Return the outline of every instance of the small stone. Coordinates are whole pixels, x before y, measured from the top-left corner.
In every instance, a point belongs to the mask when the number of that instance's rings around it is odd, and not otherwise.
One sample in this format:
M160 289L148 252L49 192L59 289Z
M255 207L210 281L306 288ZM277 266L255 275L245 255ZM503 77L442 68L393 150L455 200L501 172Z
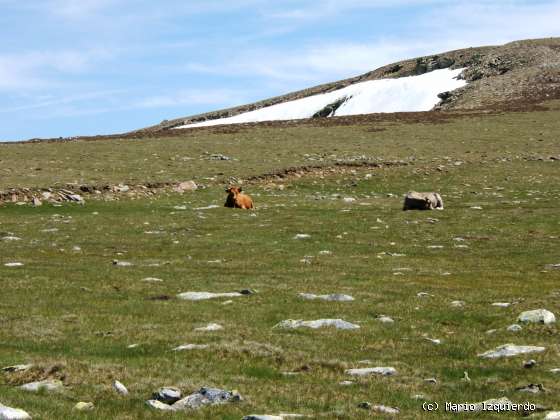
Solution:
M202 331L200 332L209 331L219 331L224 329L224 327L218 324L214 323L210 323L203 327L201 327L195 328L195 331Z
M531 359L531 360L523 362L523 367L527 369L529 369L535 367L537 365L537 361L533 359Z
M518 318L518 322L531 323L539 323L547 325L551 324L556 322L555 315L551 312L547 310L543 309L537 309L539 310L526 311L521 313Z
M424 383L437 384L437 379L435 378L427 378L422 381L426 382Z
M371 410L372 406L372 404L368 402L362 402L358 404L357 407L362 409Z
M387 316L383 315L381 315L376 318L377 322L378 321L385 324L393 324L395 321L391 318Z
M281 416L269 415L261 415L251 414L253 415L244 416L242 420L282 420L285 418Z
M11 262L9 263L5 263L4 266L7 267L20 267L24 266L24 264L20 262Z
M129 392L125 386L124 384L117 380L115 380L112 385L113 389L118 393L124 396L128 395L130 393Z
M311 235L307 234L296 234L293 239L299 240L303 239L307 239L311 237Z
M373 405L372 410L376 412L393 415L395 414L399 414L400 410L397 408L390 407L382 405Z
M43 390L51 392L54 391L59 391L63 389L63 383L59 380L44 380L42 381L38 381L25 384L20 386L19 388L26 391L35 392L41 391Z
M333 327L337 329L350 330L355 329L359 329L361 326L339 319L320 319L318 320L309 321L297 320L285 320L277 324L274 328L280 328L293 329L297 328L304 327L315 329L326 327Z
M370 376L375 375L388 376L392 376L397 374L396 368L391 367L374 367L372 368L367 368L349 369L345 370L345 374L352 376Z
M429 337L424 337L424 339L432 343L437 345L441 344L441 340L439 339L427 338Z
M494 302L496 303L492 303L492 306L505 308L511 306L511 303L505 302Z
M28 413L23 410L6 406L0 403L0 420L24 420L31 419L31 417Z
M516 324L513 324L507 327L507 331L514 332L518 332L522 330L522 327L520 325Z
M169 405L157 400L149 400L145 403L149 406L154 409L165 411L175 411L175 408L170 405Z
M460 308L465 306L465 302L460 300L454 300L456 301L452 301L450 305L453 307Z
M143 282L163 282L163 280L155 277L147 277L142 279Z
M548 413L547 414L544 419L547 420L556 420L560 419L560 411L552 411Z
M90 411L94 409L95 407L93 403L91 402L78 402L73 408L74 410L79 411Z
M174 191L181 193L185 192L189 192L197 190L198 186L193 180L189 181L182 182L175 186Z
M532 383L526 386L516 388L516 391L522 392L533 393L533 394L545 392L547 391L543 386L542 384L532 384Z
M343 381L339 382L339 385L344 386L350 386L355 384L355 382L351 381Z
M209 346L210 345L202 344L183 344L185 345L181 345L173 349L173 351L177 351L196 350L207 349Z
M134 265L130 262L126 261L113 260L112 264L119 267L129 267Z
M241 401L242 397L235 391L229 391L213 388L201 388L200 390L176 402L172 407L176 410L198 409L207 405L216 405L234 402Z
M494 349L478 355L479 357L486 358L496 358L518 356L516 355L538 352L536 353L545 351L545 347L527 346L519 346L512 344L504 344L506 345L499 346Z
M40 199L36 197L33 197L32 201L32 205L35 207L42 206L42 203Z
M20 364L18 365L8 366L1 369L3 372L10 373L21 372L26 371L33 367L35 365L31 364Z
M172 404L181 399L181 390L177 388L173 387L164 387L161 388L153 394L152 398L166 404Z
M303 299L310 300L321 300L330 301L345 302L354 301L354 298L351 296L343 294L332 294L318 295L306 293L299 293L299 297Z
M222 298L226 297L229 298L236 297L240 297L244 295L238 292L222 293L200 292L185 292L177 295L178 298L183 300L196 301L213 299L218 298Z

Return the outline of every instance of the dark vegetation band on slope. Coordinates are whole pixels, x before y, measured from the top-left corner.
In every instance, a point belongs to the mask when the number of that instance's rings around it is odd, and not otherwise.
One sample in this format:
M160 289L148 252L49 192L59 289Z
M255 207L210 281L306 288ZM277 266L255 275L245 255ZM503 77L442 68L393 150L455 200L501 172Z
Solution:
M411 59L387 65L359 76L294 92L245 105L172 120L165 120L159 124L139 131L158 131L170 129L185 124L229 117L276 104L336 90L361 82L386 78L397 78L418 75L438 69L449 68L454 69L468 67L462 76L468 81L468 85L453 92L442 92L441 101L434 109L439 110L467 110L497 107L516 102L538 102L543 100L560 98L560 38L541 39L518 41L499 46L491 46L463 49ZM318 117L329 116L328 112L318 115Z

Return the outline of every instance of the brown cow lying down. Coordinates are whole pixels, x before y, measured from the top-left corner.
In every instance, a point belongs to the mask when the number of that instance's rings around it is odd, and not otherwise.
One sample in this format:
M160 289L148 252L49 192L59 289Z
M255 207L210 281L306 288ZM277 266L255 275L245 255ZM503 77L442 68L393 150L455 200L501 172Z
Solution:
M432 192L416 192L412 191L407 193L405 197L404 202L403 210L433 210L431 209L443 210L443 201L441 197L438 193Z
M225 190L228 194L224 207L234 208L249 209L253 209L253 202L250 196L245 194L241 193L242 189L241 187L230 187Z

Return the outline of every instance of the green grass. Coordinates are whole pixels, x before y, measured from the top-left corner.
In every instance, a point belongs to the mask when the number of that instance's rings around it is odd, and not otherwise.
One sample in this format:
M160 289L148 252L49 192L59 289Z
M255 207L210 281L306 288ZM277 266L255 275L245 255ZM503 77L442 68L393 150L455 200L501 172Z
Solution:
M372 414L356 407L362 401L400 407L403 418L429 418L413 395L424 394L429 401L475 402L504 395L516 402L528 401L560 409L558 380L548 369L560 367L557 327L528 326L516 334L505 330L523 310L545 308L559 314L560 271L543 273L545 264L560 263L559 162L527 161L522 157L558 154L559 111L550 111L461 118L446 124L387 124L386 131L370 133L365 126L248 129L236 134L188 135L178 138L0 146L3 176L0 186L48 186L58 182L118 182L195 179L209 186L194 193L161 195L150 199L113 201L87 200L87 205L0 206L0 237L10 232L23 240L12 242L0 241L0 366L31 362L43 369L58 364L67 388L61 395L25 394L14 386L42 376L38 369L27 375L0 375L0 403L25 409L38 419L101 418L105 419L184 418L184 412L171 415L152 411L144 403L158 387L175 385L190 393L204 385L237 390L246 398L242 403L208 408L187 415L192 418L238 419L250 413L292 412L336 418L368 418ZM267 181L246 186L258 206L254 212L218 208L198 211L192 209L224 202L222 182L230 176L249 176L292 165L313 164L303 156L311 153L342 156L366 155L388 159L416 158L415 165L287 179L285 190L272 189ZM276 322L287 319L341 318L362 325L359 331L273 329ZM441 212L402 212L402 194L411 189L441 191L447 208ZM545 353L496 361L480 359L477 354L508 342L546 346ZM222 305L223 299L189 303L174 298L177 293L188 291L232 291L253 287L259 293ZM360 367L365 358L375 366L393 366L399 371L396 377L358 379L355 386L340 386L346 368ZM297 292L350 294L357 300L347 303L299 300ZM542 382L550 392L536 395L515 392L515 387ZM197 160L203 151L231 155L240 161L222 162ZM177 353L170 350L183 343L211 344L211 349ZM119 397L110 389L113 378L129 386L130 398ZM76 401L94 401L95 411L77 414L71 410ZM207 333L192 331L212 321L224 325L225 331ZM393 317L396 324L384 325L374 319L381 314ZM522 360L537 359L537 368L523 369ZM133 267L113 267L113 259L133 262ZM491 306L496 301L519 302L505 309ZM24 267L7 268L4 262L23 261ZM464 309L449 306L452 300L465 300ZM144 277L161 277L162 283L141 282ZM196 157L190 161L170 160L175 155ZM311 234L308 240L293 240L297 233ZM424 336L443 340L439 346L426 341ZM348 204L335 195L358 199ZM440 410L431 417L453 417ZM419 299L417 292L427 292L434 296ZM423 382L432 376L439 381L436 385ZM472 382L460 381L467 370ZM320 250L331 250L333 255L319 255ZM311 255L311 265L300 262ZM282 374L301 370L295 377Z

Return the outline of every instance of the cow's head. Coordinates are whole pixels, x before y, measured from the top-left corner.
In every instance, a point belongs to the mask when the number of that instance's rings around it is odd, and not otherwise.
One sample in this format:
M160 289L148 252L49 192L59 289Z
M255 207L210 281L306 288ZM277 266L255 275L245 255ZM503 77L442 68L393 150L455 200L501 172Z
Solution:
M230 187L229 187L224 191L229 194L227 195L231 195L235 196L240 193L241 193L242 189L243 188L239 187L232 186Z

